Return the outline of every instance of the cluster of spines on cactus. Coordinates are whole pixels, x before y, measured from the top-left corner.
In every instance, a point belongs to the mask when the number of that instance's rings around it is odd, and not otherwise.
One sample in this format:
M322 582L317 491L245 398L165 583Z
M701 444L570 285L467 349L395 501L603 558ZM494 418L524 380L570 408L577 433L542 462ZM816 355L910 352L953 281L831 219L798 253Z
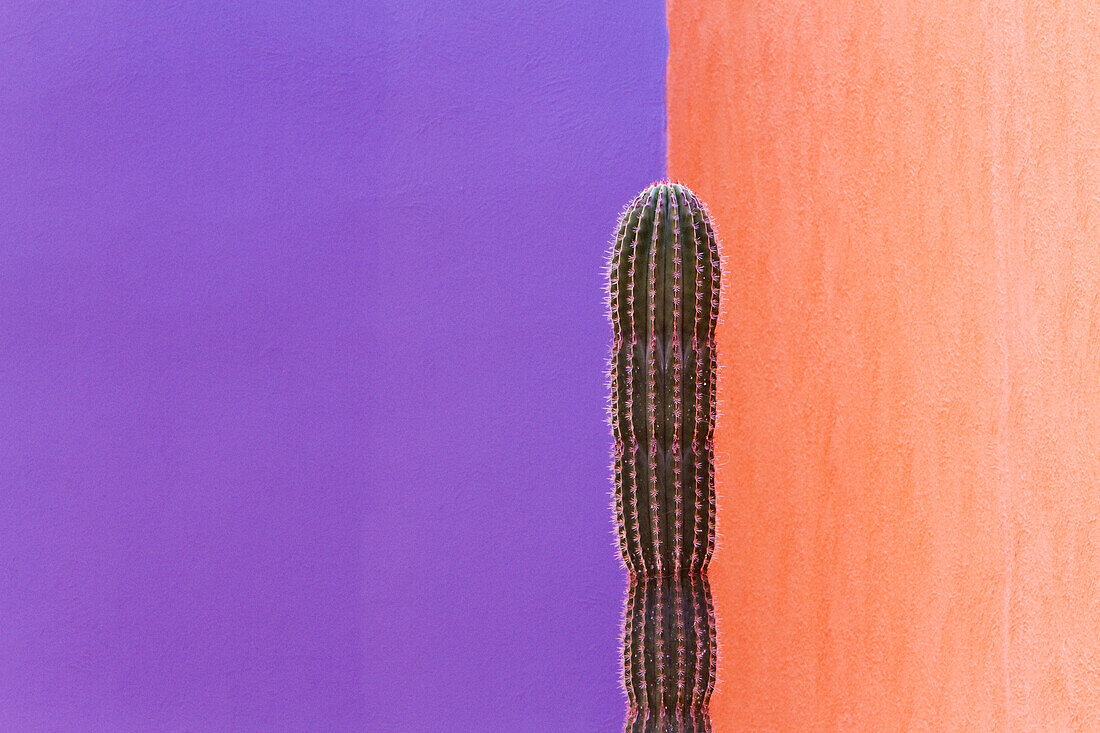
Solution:
M707 709L715 678L716 642L713 611L706 571L714 547L715 523L713 440L717 367L715 333L719 301L720 269L717 243L708 213L696 196L681 184L662 182L647 187L627 208L620 219L609 270L609 305L615 334L610 376L612 384L611 422L615 439L615 506L622 556L630 577L623 650L624 680L630 706L626 729L632 733L672 730L702 731L711 729Z

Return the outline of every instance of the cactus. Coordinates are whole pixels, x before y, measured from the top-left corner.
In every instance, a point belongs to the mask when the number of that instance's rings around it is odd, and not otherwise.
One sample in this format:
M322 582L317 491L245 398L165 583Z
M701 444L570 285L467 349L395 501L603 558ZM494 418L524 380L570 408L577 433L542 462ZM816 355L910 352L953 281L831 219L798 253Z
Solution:
M628 733L701 733L711 731L708 706L715 679L715 633L711 592L705 573L685 573L677 575L632 578L627 604L623 654L625 677L630 706L625 729Z
M615 506L621 552L630 580L623 639L624 684L629 702L627 733L711 731L708 706L715 679L716 635L712 601L706 571L714 546L715 522L713 442L716 376L715 330L719 303L720 268L717 243L706 209L689 189L676 183L660 182L647 187L621 214L609 270L609 303L615 343L609 372L612 394L611 423L615 439Z

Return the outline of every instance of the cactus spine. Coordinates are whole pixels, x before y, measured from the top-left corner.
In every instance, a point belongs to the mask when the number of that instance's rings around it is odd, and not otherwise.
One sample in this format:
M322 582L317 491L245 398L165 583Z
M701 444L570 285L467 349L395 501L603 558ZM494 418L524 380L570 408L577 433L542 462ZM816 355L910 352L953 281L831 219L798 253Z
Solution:
M624 680L629 702L627 733L711 731L708 707L715 680L716 635L712 601L706 571L714 547L715 523L713 440L716 376L715 330L719 303L720 268L717 244L707 210L687 187L664 181L647 187L627 208L620 219L609 270L609 305L614 332L614 347L609 374L612 388L611 423L615 439L615 506L622 555L630 577L623 644Z

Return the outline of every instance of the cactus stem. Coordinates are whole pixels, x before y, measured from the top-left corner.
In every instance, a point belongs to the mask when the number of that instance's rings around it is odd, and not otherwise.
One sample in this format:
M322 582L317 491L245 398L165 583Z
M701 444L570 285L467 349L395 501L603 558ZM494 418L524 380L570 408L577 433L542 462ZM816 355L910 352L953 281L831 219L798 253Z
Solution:
M686 187L661 181L639 194L621 217L610 267L609 305L614 323L611 422L615 437L616 514L623 557L630 579L630 594L624 615L623 664L629 707L627 730L645 733L669 730L702 731L711 729L707 709L714 683L716 642L713 605L705 572L713 549L715 519L713 449L716 373L715 333L720 281L718 246L705 208Z

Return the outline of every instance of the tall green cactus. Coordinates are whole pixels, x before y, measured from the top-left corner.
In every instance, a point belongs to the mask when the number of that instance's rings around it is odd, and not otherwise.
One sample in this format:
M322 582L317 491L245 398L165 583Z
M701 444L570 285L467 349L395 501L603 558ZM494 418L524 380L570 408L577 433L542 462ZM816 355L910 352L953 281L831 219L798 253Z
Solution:
M690 190L679 184L663 182L650 185L627 208L620 219L609 271L609 307L614 329L614 346L609 375L612 389L611 422L615 438L615 505L622 555L630 577L623 646L624 681L630 705L626 729L630 733L711 731L708 707L715 680L716 635L712 601L706 571L714 547L715 525L713 440L716 376L715 331L719 301L720 270L717 244L707 210Z

